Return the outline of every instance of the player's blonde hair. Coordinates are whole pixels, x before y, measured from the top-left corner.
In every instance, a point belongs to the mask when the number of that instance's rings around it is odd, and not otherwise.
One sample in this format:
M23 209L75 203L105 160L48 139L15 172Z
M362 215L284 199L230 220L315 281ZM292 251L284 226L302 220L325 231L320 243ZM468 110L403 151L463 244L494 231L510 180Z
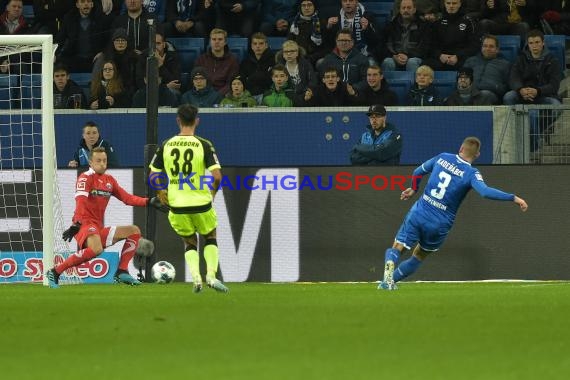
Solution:
M476 137L471 137L473 136L465 138L462 144L462 150L464 154L470 157L474 158L478 157L480 151L481 145L481 141Z

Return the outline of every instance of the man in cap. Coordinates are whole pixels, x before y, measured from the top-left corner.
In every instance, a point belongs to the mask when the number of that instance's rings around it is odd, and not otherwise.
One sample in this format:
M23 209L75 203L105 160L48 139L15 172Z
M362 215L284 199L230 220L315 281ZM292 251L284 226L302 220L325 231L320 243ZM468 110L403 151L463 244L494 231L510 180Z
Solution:
M211 87L205 68L197 66L192 71L190 75L190 82L188 85L189 90L182 95L181 104L189 103L199 107L212 107L217 104L219 104L222 99L222 95Z
M457 81L456 90L446 99L445 104L449 106L459 106L482 105L493 105L493 98L491 95L480 92L473 83L473 69L468 67L463 67L457 71Z
M367 114L369 121L368 130L364 132L359 141L352 149L350 157L352 165L395 165L399 164L402 150L402 138L399 132L393 124L386 122L386 110L384 105L376 104L369 107Z

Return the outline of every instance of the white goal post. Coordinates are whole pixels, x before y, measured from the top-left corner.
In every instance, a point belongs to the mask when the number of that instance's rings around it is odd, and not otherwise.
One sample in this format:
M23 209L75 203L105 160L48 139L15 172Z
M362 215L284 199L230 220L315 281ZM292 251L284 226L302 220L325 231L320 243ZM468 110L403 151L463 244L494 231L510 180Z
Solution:
M0 282L41 282L48 284L42 273L54 266L55 255L59 253L64 257L72 251L68 245L61 242L61 232L64 227L57 180L53 101L53 78L54 46L51 35L1 35L0 40L0 65L5 66L0 75L0 108L0 223L0 235L9 237L10 242L2 241L0 247ZM64 282L78 282L80 278L69 272ZM41 254L43 265L39 267L39 259L35 255ZM40 225L42 230L33 232L33 228ZM29 222L32 218L39 218L39 221ZM41 79L37 76L41 65ZM34 263L30 264L30 257L34 258ZM31 211L35 206L38 211ZM36 244L41 239L42 245Z

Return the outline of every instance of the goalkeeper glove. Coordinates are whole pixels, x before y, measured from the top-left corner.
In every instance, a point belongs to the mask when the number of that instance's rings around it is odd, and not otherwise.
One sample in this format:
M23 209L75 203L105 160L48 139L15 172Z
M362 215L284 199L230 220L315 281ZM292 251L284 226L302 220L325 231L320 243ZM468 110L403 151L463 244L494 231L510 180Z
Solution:
M165 213L169 212L170 208L166 205L163 204L158 197L153 197L149 199L148 205L149 205L159 210L160 211Z
M79 222L74 222L68 229L64 231L62 235L62 239L65 241L71 242L72 238L78 233L81 227L81 223Z

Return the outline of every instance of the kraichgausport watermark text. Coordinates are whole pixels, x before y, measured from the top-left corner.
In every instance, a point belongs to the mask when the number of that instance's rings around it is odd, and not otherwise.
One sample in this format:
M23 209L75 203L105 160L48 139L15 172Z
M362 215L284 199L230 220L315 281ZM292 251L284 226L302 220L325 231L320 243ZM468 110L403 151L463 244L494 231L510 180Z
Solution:
M309 190L320 191L337 190L341 191L358 190L368 187L378 191L402 191L410 187L416 190L422 176L404 175L365 175L359 174L355 175L345 170L334 175L317 176L307 175L298 176L292 175L237 175L233 177L223 176L219 186L219 190L224 188L230 190L269 190L274 191L278 190L291 191ZM154 172L149 175L147 182L153 190L165 190L170 185L177 185L179 190L186 188L192 190L213 190L214 177L210 175L199 176L193 172L187 175L179 172L177 178L170 179L165 172Z

